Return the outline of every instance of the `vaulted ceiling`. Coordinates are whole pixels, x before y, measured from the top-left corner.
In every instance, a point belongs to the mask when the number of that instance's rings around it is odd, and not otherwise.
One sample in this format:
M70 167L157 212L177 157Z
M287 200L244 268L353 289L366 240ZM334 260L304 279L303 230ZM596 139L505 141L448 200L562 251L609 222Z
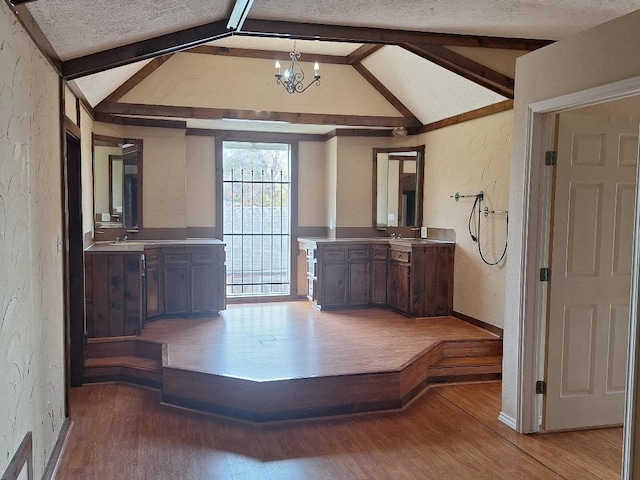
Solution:
M279 0L253 0L247 18L238 30L226 27L235 2L231 0L152 0L135 2L108 0L5 0L57 69L99 120L128 124L159 124L215 130L250 130L323 134L335 128L390 130L397 125L420 131L470 115L480 115L509 108L514 94L515 58L525 53L640 8L640 0L617 0L590 2L579 0L414 0L386 1L300 0L293 4ZM302 94L290 95L275 83L274 60L279 59L284 68L295 39L308 78L316 60L320 63L321 83ZM176 85L188 91L186 95L175 95Z

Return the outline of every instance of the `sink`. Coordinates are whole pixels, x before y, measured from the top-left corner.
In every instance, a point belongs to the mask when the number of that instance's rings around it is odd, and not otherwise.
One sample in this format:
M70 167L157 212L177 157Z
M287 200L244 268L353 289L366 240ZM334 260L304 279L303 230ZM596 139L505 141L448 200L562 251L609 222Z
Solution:
M155 242L152 241L136 240L128 240L121 242L113 241L112 244L116 245L120 245L124 246L129 245L135 246L144 245L151 245Z

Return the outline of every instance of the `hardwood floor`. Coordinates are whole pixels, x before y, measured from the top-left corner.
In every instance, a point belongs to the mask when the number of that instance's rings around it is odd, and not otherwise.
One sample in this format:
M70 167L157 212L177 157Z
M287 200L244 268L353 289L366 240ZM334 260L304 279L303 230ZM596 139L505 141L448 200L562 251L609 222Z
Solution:
M244 479L304 480L317 479L425 479L609 479L620 478L621 428L566 433L522 436L499 422L500 383L490 383L430 388L403 412L257 426L160 405L157 391L116 384L85 386L71 390L72 427L56 479L142 479L146 480L205 479L237 480Z
M319 311L305 301L292 302L231 305L217 317L159 320L146 324L141 336L146 339L168 343L169 350L169 364L174 367L258 381L356 374L394 370L401 368L423 351L438 342L449 340L495 340L495 336L484 330L452 317L412 319L385 309L372 309L329 311Z
M458 319L447 317L412 319L384 309L319 311L306 302L282 303L232 305L217 318L159 320L146 325L142 335L143 340L167 343L167 357L162 370L162 400L167 403L256 422L266 422L403 408L430 383L457 380L500 379L502 341L494 335Z

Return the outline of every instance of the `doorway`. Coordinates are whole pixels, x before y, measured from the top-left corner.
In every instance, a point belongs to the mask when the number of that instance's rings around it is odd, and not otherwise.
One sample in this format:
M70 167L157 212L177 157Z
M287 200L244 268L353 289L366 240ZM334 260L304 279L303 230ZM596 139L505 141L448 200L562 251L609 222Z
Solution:
M224 141L222 151L222 162L223 240L226 245L227 271L227 297L246 297L287 296L291 294L292 250L292 149L289 143L257 143Z
M63 177L64 193L63 200L64 250L64 292L66 333L65 338L67 353L67 369L68 375L67 384L72 387L81 386L83 382L85 353L84 294L84 270L83 257L81 159L80 133L78 128L68 122L64 136ZM74 132L69 131L72 127Z
M519 344L517 351L518 365L515 385L517 398L515 419L501 412L500 419L522 433L538 432L540 426L541 396L536 393L537 381L542 378L543 352L544 347L547 297L546 284L540 281L540 268L546 266L549 258L550 194L551 176L545 164L545 151L554 149L555 135L555 114L588 106L605 104L619 100L637 103L636 111L640 112L640 76L528 104L528 112L524 167L525 177L522 208L522 229L529 233L522 238L522 257L516 270L520 272L518 284L519 298L519 327L516 333ZM626 375L622 469L622 478L631 478L635 431L638 349L638 307L640 300L640 203L636 192L634 204L633 247L629 312L629 345Z
M557 159L551 191L552 201L547 321L543 354L545 358L544 379L547 388L543 397L542 428L546 431L621 425L624 419L624 410L629 321L629 304L633 243L633 224L638 156L638 115L630 102L621 101L560 113L557 118Z

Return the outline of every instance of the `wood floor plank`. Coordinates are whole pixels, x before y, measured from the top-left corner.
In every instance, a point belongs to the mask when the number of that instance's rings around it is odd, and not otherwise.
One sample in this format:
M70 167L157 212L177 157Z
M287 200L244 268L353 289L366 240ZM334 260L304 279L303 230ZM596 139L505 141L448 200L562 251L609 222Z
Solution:
M566 479L609 479L620 478L622 453L622 427L569 432L549 433L530 435L520 435L498 420L498 414L500 410L500 383L487 383L468 388L462 385L456 386L437 387L433 391L441 395L516 446L526 451L535 458ZM477 398L483 399L480 403Z
M445 340L497 340L496 336L453 317L440 317L424 319L411 319L388 310L372 309L341 311L318 311L308 302L284 302L286 303L230 305L219 317L192 319L171 319L159 320L146 324L142 338L168 343L170 365L180 368L262 381L277 378L297 378L397 370L433 344Z
M63 479L217 479L232 480L252 478L265 479L438 479L510 479L618 478L620 472L605 476L584 475L584 466L588 464L589 472L602 472L598 459L584 453L584 448L599 449L601 438L584 436L578 444L583 450L570 452L566 447L561 455L565 470L559 474L553 460L535 453L543 449L552 450L559 448L551 435L523 436L513 432L518 442L488 427L482 416L490 411L484 405L500 403L500 391L491 383L489 389L480 384L432 389L416 400L410 409L400 413L270 425L258 427L159 405L157 392L124 385L88 385L71 391L71 410L73 426L56 478ZM570 444L580 432L564 434L564 443ZM448 389L456 390L448 397ZM498 416L495 410L490 417Z

